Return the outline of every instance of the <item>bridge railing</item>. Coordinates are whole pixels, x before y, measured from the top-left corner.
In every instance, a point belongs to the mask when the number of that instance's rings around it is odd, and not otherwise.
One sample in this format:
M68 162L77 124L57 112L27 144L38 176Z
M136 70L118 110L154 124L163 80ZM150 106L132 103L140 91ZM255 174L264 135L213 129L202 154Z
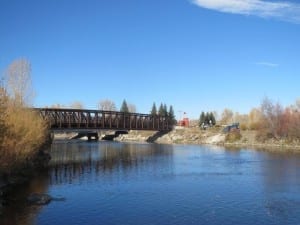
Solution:
M44 108L35 108L46 121L48 122L51 129L59 129L63 130L70 129L107 129L130 130L155 130L162 131L171 130L172 126L170 119L167 117L155 115L135 113L128 113L113 111L92 110L78 109L66 109Z

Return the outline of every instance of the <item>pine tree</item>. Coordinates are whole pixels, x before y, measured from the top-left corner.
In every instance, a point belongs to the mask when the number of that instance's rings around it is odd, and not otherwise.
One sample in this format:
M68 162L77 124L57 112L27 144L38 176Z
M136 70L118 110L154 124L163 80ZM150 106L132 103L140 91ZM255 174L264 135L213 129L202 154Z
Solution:
M157 110L155 102L154 101L151 111L151 115L153 116L157 115Z
M205 123L205 114L202 110L199 121L199 125L200 127L204 125Z
M167 106L168 105L164 104L163 109L163 116L167 117L168 115L168 111Z
M176 124L175 116L173 106L171 105L169 109L168 115L172 124L172 125Z
M124 98L122 105L120 109L120 112L129 113L129 111L126 100Z
M205 124L210 124L210 121L209 114L210 113L206 112L205 117Z
M211 125L214 125L212 126L216 125L216 120L214 115L213 112L210 112L210 117Z
M158 115L160 116L164 116L164 107L162 103L161 102L159 109Z

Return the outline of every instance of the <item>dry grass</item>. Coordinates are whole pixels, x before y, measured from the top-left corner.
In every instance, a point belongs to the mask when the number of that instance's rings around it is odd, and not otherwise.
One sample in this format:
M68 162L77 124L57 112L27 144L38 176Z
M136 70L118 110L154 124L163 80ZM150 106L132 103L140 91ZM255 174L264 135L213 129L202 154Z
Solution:
M46 139L47 127L45 123L39 115L35 112L29 109L17 106L7 105L5 112L6 115L4 124L5 128L1 135L2 139L1 143L0 156L0 172L9 172L19 167L21 167L35 155L36 155L39 149Z
M226 142L228 142L232 143L237 141L241 139L242 136L239 130L235 129L236 130L233 130L226 134L225 139Z

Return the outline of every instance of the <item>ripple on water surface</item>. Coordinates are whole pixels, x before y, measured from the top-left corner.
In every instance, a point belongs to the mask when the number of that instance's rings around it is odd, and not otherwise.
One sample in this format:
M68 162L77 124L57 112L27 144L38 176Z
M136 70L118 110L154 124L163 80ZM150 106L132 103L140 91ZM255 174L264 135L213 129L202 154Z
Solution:
M300 160L299 155L286 155L245 150L236 150L232 151L221 148L215 148L196 146L141 144L131 144L111 142L76 142L72 143L58 142L53 144L51 151L52 157L51 166L48 172L39 181L39 185L29 185L28 192L32 190L32 186L53 196L59 196L67 199L63 202L53 202L34 211L27 206L18 222L11 221L11 224L30 224L33 220L36 225L57 224L153 224L223 224L300 224L300 174L299 170ZM16 216L18 212L12 211L10 215Z

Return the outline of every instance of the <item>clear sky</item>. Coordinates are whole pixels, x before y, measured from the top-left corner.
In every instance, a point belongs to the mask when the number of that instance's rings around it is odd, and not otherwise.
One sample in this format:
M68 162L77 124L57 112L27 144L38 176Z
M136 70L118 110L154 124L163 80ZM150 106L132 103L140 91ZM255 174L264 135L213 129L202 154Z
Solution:
M225 107L245 114L253 107L259 106L262 99L266 96L286 106L293 103L299 97L300 69L300 2L290 0L178 0L17 0L0 0L0 71L4 71L13 60L24 57L30 61L32 66L32 77L36 93L35 106L40 107L56 104L70 105L74 101L81 101L86 108L95 109L100 99L112 99L119 109L123 99L136 105L138 112L149 113L154 101L158 105L162 102L173 106L178 119L180 111L185 111L190 118L198 118L202 111L222 111Z

